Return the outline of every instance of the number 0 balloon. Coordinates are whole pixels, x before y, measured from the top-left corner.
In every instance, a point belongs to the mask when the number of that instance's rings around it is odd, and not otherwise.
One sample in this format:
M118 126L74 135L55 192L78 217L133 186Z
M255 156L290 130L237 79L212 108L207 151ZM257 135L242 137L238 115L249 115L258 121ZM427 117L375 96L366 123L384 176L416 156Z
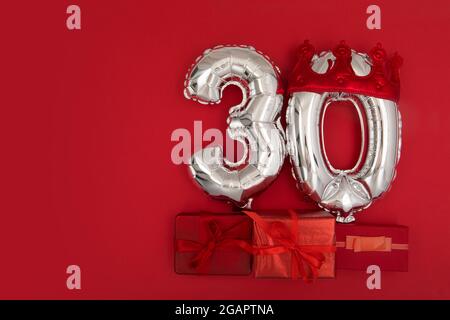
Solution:
M227 134L232 138L243 143L245 150L243 158L236 162L231 162L224 158L221 147L207 147L194 154L191 159L190 170L195 181L211 196L230 200L239 206L249 206L253 196L267 187L277 176L282 166L285 156L285 145L284 134L279 122L283 99L279 78L278 69L272 64L268 58L253 48L245 46L219 46L206 51L196 61L187 75L185 86L185 96L204 104L210 104L219 103L224 89L229 85L236 85L243 91L243 101L238 105L231 108L229 113Z
M343 42L333 50L315 54L313 46L306 42L300 48L298 62L292 74L289 85L290 97L287 114L287 135L288 147L294 175L298 181L299 187L311 197L323 208L337 215L337 222L352 222L354 218L353 213L367 207L387 190L395 176L396 165L399 159L401 142L401 119L396 103L399 97L399 70L402 60L397 54L388 60L381 45L377 45L368 55L354 51ZM328 159L324 148L323 121L326 109L333 101L350 101L358 111L363 137L367 135L367 145L365 156L362 147L358 163L351 170L341 170L334 168ZM365 127L368 132L364 134Z

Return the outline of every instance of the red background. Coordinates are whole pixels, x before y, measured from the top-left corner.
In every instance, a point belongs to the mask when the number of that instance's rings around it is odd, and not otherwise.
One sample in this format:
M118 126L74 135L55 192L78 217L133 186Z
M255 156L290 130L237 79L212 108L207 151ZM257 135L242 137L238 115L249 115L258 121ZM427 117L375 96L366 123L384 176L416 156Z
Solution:
M142 299L191 298L305 299L314 298L450 298L449 214L446 181L450 176L446 167L449 159L448 126L450 113L448 103L450 1L375 1L382 9L382 30L367 30L365 10L372 1L244 1L240 0L176 1L77 1L82 12L82 31L69 31L66 27L66 8L73 1L5 1L0 8L2 78L0 127L2 139L0 213L0 298L135 298ZM406 61L401 71L402 91L400 107L403 118L403 150L396 181L388 194L358 217L363 222L398 223L410 226L410 271L406 273L383 272L381 290L367 290L365 272L339 271L336 279L320 281L313 285L283 280L259 280L237 277L200 277L176 275L173 270L173 242L174 218L177 212L199 210L228 211L228 205L209 198L192 184L185 166L171 163L170 152L175 143L169 139L175 128L193 129L193 120L203 120L204 129L215 127L224 129L228 107L239 100L238 91L228 88L222 105L206 108L184 99L182 92L185 71L202 51L217 44L249 44L268 54L280 67L284 80L295 63L295 49L306 37L318 48L327 49L343 38L357 50L366 51L380 40L390 53L398 50ZM280 176L270 188L255 200L255 209L313 207L296 188L287 162ZM342 125L327 125L334 135L327 135L341 144L343 150L354 150L346 142L355 140L344 136L354 131L352 114L333 111L350 124L345 131L335 130ZM82 271L82 291L66 289L66 266L78 264ZM334 155L335 161L349 162L345 151Z

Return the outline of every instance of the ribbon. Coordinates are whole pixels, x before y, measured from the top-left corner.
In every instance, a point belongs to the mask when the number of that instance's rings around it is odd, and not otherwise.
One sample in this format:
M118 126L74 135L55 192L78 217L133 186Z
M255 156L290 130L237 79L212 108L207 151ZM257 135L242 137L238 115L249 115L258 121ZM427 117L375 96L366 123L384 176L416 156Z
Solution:
M207 265L216 249L228 247L239 247L249 253L253 253L253 248L246 240L234 239L229 236L230 231L244 222L245 220L239 222L226 229L221 229L217 221L212 219L206 222L206 228L209 235L208 240L204 243L191 240L178 239L176 242L176 250L183 253L188 252L197 252L190 261L190 266L198 270L203 270Z
M291 278L296 280L299 276L305 281L310 282L318 277L318 272L325 260L324 253L335 252L336 248L332 245L298 245L298 219L297 215L293 210L289 210L291 228L287 227L284 223L277 221L269 223L254 212L250 211L243 212L252 219L256 226L266 233L278 245L270 246L257 246L253 247L253 253L259 255L274 255L287 252L291 252Z
M337 242L336 245L338 247L342 247L348 250L352 250L355 252L389 252L393 250L408 250L408 244L400 244L392 243L392 238L383 236L377 236L373 237L365 236L346 236L345 242Z

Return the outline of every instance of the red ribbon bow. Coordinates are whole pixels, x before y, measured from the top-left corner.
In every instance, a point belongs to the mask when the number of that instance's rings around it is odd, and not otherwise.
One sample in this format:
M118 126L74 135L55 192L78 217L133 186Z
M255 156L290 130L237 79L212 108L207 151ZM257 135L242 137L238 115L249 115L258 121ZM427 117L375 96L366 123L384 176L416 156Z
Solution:
M209 237L207 241L203 243L192 240L176 240L176 250L179 252L198 252L190 261L191 267L200 270L206 267L215 250L219 248L230 247L239 247L248 252L252 253L253 251L251 245L244 240L234 239L229 236L230 231L244 222L245 222L245 219L233 225L226 229L221 229L216 220L210 220L206 222L206 227L209 234Z
M270 223L265 220L254 212L248 211L243 212L252 219L254 223L270 237L278 245L270 246L263 246L253 247L254 254L265 255L273 255L286 252L290 252L292 256L291 263L291 277L296 280L299 276L306 281L310 281L318 277L318 272L325 260L324 253L335 252L335 246L329 245L298 245L298 219L297 215L294 211L289 210L291 221L291 229L279 221Z

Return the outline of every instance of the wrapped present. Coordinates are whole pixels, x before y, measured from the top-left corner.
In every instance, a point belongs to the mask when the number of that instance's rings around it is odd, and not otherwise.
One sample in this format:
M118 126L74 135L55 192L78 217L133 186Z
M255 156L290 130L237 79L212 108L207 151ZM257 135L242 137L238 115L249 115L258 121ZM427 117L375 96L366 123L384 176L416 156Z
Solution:
M366 270L369 265L378 265L382 271L408 271L408 228L404 226L392 225L347 224L336 224L336 244L337 248L336 255L336 269Z
M240 214L186 213L177 215L176 219L175 242L175 271L179 274L198 274L221 275L247 275L251 273L252 260L251 243L252 222L247 216Z
M244 212L253 220L254 274L256 278L301 278L308 280L319 278L333 278L335 274L335 218L328 213L323 211L300 214L292 210L279 212L262 212L256 213L248 211Z

